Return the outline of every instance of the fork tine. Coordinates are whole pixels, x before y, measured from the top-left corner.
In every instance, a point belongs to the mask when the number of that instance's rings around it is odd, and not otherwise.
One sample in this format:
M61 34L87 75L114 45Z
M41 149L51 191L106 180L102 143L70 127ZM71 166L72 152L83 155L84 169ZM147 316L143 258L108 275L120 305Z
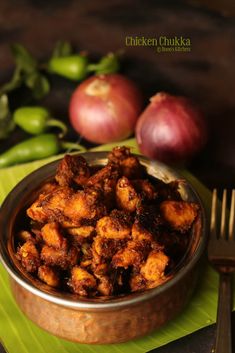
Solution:
M213 190L212 199L211 216L211 220L210 231L211 237L216 238L217 232L217 221L216 217L217 209L217 189L215 189Z
M227 191L225 188L223 192L222 203L221 220L220 236L221 238L226 239L226 212L227 196Z
M231 203L230 213L229 222L229 232L228 239L231 240L233 239L234 231L234 227L235 223L234 225L235 213L235 189L232 190Z

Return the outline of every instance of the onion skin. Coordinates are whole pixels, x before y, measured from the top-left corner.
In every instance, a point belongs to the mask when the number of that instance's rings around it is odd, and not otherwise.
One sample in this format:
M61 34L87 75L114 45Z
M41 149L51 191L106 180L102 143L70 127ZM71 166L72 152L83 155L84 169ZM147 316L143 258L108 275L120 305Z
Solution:
M141 93L134 83L122 75L116 74L101 75L93 76L86 80L77 87L71 98L69 109L70 121L74 129L81 135L89 141L100 144L119 141L130 136L134 131L137 120L142 108L143 99Z
M207 127L203 116L195 106L185 97L173 96L163 92L159 92L150 99L150 103L142 113L138 121L136 128L136 134L137 142L142 153L152 159L156 159L168 163L173 163L184 162L188 160L198 152L205 144L207 140Z

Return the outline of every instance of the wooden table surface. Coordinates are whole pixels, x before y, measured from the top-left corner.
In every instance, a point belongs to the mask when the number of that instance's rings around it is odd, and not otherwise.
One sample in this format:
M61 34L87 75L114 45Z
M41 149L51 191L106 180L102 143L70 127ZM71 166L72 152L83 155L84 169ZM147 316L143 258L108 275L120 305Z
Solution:
M204 8L194 2L179 1L127 0L94 1L56 0L51 1L35 0L0 0L0 83L10 77L13 65L9 47L11 43L18 42L24 45L38 58L48 57L56 41L61 40L69 40L78 50L87 50L92 56L97 57L110 51L124 50L124 73L135 80L142 88L146 100L158 91L166 91L187 96L194 100L204 112L209 125L210 137L207 145L201 154L190 163L189 169L209 187L230 187L235 186L235 72L235 21L233 15L228 11L219 12ZM191 52L158 53L154 48L143 46L125 46L126 36L153 38L161 36L191 38ZM212 344L214 329L210 327L182 340L173 343L155 351L160 353L197 352L209 352ZM74 87L63 80L56 80L52 94L42 102L60 117L66 115L68 100ZM5 149L11 141L5 141L0 148Z

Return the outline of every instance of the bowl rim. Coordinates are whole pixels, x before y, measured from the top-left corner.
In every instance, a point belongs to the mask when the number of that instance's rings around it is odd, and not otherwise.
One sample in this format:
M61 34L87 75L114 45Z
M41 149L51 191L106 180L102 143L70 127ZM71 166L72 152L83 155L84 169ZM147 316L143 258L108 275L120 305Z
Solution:
M201 216L201 234L198 245L191 259L174 274L174 276L162 284L154 288L141 292L135 292L132 294L109 299L104 301L95 299L89 299L77 298L74 300L64 298L65 292L59 296L58 290L54 292L58 295L50 293L35 286L20 275L19 269L17 269L12 260L9 253L3 245L3 234L7 218L3 217L5 212L9 216L13 211L6 211L12 203L15 197L21 193L28 185L28 180L36 176L45 170L56 167L63 157L46 164L25 176L10 192L6 197L0 209L0 230L2 234L0 241L0 260L10 276L13 279L24 288L30 292L46 300L59 305L71 308L83 310L91 310L96 311L113 309L118 310L124 307L137 304L151 299L169 289L175 285L179 281L189 272L193 269L196 264L200 259L206 246L207 234L206 230L207 226L205 209L199 195L190 182L177 171L171 167L159 161L153 161L141 155L133 154L139 158L140 162L150 164L153 168L158 167L170 175L175 179L183 179L186 183L187 189L196 200L200 206ZM94 156L99 159L107 159L107 155L111 151L93 152L89 152L78 153L85 158ZM40 180L38 186L44 181Z

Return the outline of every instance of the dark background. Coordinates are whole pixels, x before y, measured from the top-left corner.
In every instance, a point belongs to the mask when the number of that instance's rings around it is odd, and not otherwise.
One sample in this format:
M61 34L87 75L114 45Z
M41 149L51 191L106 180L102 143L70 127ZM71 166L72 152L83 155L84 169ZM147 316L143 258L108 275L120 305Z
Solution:
M162 1L150 0L144 1L136 0L89 1L59 0L50 1L34 0L0 0L0 82L10 77L13 65L9 44L16 42L22 43L38 58L48 58L57 40L70 40L78 50L86 50L95 57L111 51L125 49L123 69L124 73L137 81L144 92L146 99L158 91L163 90L176 94L186 95L194 100L205 113L210 129L210 138L205 150L191 164L188 168L209 187L220 186L232 187L234 181L235 173L235 145L234 141L235 129L235 102L234 98L235 86L235 33L234 8L232 2L216 2L210 5L213 9L195 2L181 1ZM152 47L125 47L125 36L134 36L157 37L163 35L170 37L181 36L191 39L191 53L157 53ZM65 116L67 112L67 106L73 87L62 79L54 85L53 93L44 102L58 115ZM12 141L0 145L2 150L7 147Z
M57 40L69 40L79 50L87 50L94 59L110 51L124 50L123 72L136 81L142 89L146 99L157 92L162 90L187 96L194 100L204 112L209 126L210 136L207 146L200 155L192 161L188 168L209 187L231 187L235 185L235 69L235 17L234 3L229 1L207 1L203 4L193 1L158 1L152 0L142 1L127 0L93 1L57 0L50 1L34 0L0 0L0 82L3 82L10 77L14 65L9 48L10 43L18 42L24 45L38 58L48 58ZM191 53L157 53L152 47L125 47L125 36L158 37L162 35L167 37L182 36L191 40ZM214 329L210 327L184 339L155 351L160 353L175 352L210 352L213 339ZM58 79L53 82L53 92L42 102L53 110L54 115L66 116L68 101L74 86L62 79ZM0 144L0 150L6 149L11 143L19 138L18 132L7 141Z

